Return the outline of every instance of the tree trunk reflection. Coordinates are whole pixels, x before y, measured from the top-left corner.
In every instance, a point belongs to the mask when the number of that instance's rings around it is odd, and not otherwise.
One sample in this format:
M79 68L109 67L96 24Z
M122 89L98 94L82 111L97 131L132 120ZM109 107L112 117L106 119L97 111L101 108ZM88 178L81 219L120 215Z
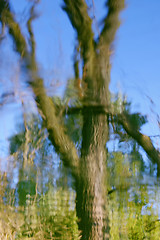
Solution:
M84 113L83 138L81 156L81 165L80 163L81 172L80 170L81 175L76 185L77 199L76 206L78 217L80 220L79 227L82 231L82 239L87 239L91 240L102 239L110 239L106 236L108 236L109 229L107 229L108 223L107 209L106 178L106 142L108 134L107 117L102 114L96 114L91 110L88 109L88 111Z

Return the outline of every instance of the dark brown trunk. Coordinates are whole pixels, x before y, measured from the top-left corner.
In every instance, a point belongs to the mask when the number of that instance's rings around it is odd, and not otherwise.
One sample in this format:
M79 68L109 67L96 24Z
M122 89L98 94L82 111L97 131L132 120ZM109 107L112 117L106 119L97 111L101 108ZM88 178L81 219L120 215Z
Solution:
M107 204L106 181L106 144L108 133L107 117L102 114L97 114L92 110L89 107L84 115L83 138L81 156L81 165L80 163L81 171L80 181L76 183L77 198L76 205L77 214L79 219L79 227L82 232L82 239L92 240L96 240L109 239L109 232L107 214Z

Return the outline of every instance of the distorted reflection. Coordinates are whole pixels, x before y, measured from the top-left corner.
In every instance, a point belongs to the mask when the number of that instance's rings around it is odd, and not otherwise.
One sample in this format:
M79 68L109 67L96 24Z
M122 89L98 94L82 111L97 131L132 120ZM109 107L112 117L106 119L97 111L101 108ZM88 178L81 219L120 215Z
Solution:
M79 239L81 234L78 228L78 219L77 215L78 211L75 204L77 200L76 195L76 191L78 191L73 181L69 170L65 168L53 149L47 137L46 131L41 124L41 120L34 116L32 117L25 127L19 127L19 133L10 138L10 154L7 159L8 163L6 169L0 172L0 209L0 239ZM160 212L158 204L160 195L159 183L155 176L155 169L151 166L146 167L144 160L138 145L132 139L128 139L128 142L118 141L114 139L108 148L106 167L107 174L105 179L108 198L108 217L110 229L110 239L158 239L160 232L160 223L159 216ZM76 125L72 126L72 138L80 148L81 143L80 136L81 116L77 115L75 118ZM91 195L93 186L86 182L81 187L87 186L89 193L90 191L89 199L92 203ZM72 121L72 116L66 119L66 126L71 127ZM99 190L100 184L94 193L99 198ZM94 210L100 211L100 205L93 206ZM114 144L118 150L114 151L111 146ZM83 200L87 201L87 194L83 193L85 198ZM83 211L82 206L78 205L81 211ZM94 203L102 204L100 200ZM82 175L81 180L87 179ZM2 166L4 159L1 159ZM87 220L82 216L83 221ZM87 207L86 202L83 206ZM89 225L85 226L88 230ZM128 149L126 152L126 143ZM87 172L86 168L83 173ZM92 196L96 200L96 196ZM92 169L96 172L98 170Z

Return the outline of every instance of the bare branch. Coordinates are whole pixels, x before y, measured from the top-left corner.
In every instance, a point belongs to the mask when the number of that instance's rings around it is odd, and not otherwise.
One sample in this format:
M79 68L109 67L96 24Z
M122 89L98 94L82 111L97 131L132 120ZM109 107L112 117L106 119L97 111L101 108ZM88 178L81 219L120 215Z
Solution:
M128 134L134 139L135 139L140 146L142 146L142 147L151 159L153 163L155 163L157 164L158 174L160 174L160 152L154 147L150 138L150 137L147 136L141 133L135 127L131 122L129 116L126 114L118 114L116 117L118 123L120 123Z
M36 101L38 106L42 112L42 116L45 123L47 129L49 133L49 137L56 151L60 156L66 166L71 167L72 171L72 173L77 177L78 171L79 158L77 152L77 151L73 143L67 135L64 127L60 120L56 115L56 111L53 103L49 97L46 94L43 84L43 80L39 78L35 79L31 84L33 90L36 97Z
M108 106L96 105L92 105L90 106L84 106L68 108L67 110L67 114L81 114L84 112L89 110L90 107L94 113L95 114L107 114L111 115L111 118L114 118L110 121L115 121L122 125L122 126L129 136L133 138L144 150L148 155L151 158L152 162L157 164L158 172L159 175L160 173L160 153L154 146L149 136L142 134L139 130L133 123L130 119L129 115L128 115L124 113L120 114L115 114L117 113L112 114L109 112L108 111ZM117 132L117 134L122 134L119 132ZM156 135L156 137L158 136L160 135Z
M35 11L35 7L38 2L37 3L35 2L31 8L30 11L30 16L27 22L27 26L30 37L29 41L31 49L30 53L30 57L28 63L28 67L32 72L32 73L37 71L37 66L35 58L35 51L36 45L34 37L34 35L32 27L32 23L34 19L38 16Z
M57 116L56 116L54 104L53 103L46 94L45 89L43 84L43 80L38 77L38 74L34 67L30 65L32 64L36 66L35 60L33 56L34 56L35 47L34 38L31 26L32 16L31 17L28 24L28 28L30 33L31 41L32 52L30 54L27 50L26 43L25 39L22 34L19 26L16 22L13 15L8 8L3 10L6 25L8 26L10 35L11 35L15 44L16 51L20 54L25 63L25 67L29 69L31 73L32 81L30 81L30 84L36 97L37 105L41 111L43 119L46 124L46 127L49 133L49 137L53 144L57 153L58 153L63 161L63 163L71 168L73 174L77 175L79 168L78 169L79 158L75 147L73 143L69 138L66 133L66 131ZM31 60L31 64L30 62L28 66L28 60Z
M22 57L27 55L27 47L25 39L18 24L15 20L13 15L10 10L9 1L1 0L0 11L0 16L1 14L0 22L1 20L2 24L6 24L9 30L9 33L13 39L13 40L15 44L15 49Z
M30 18L29 18L27 23L28 31L30 35L30 43L32 55L35 56L35 43L34 36L32 28L32 22L35 18L36 17L34 11L35 5L33 5L30 10Z
M114 41L115 35L120 25L119 14L121 10L125 7L125 0L108 0L106 4L106 5L108 9L108 13L104 20L104 26L100 36L99 41L98 48L104 53L108 52L110 50L112 42Z
M92 21L87 12L87 5L84 0L75 0L77 1L69 0L64 0L64 4L63 8L66 12L67 13L72 25L75 29L77 33L79 42L81 47L82 55L84 62L87 62L90 57L90 55L93 51L93 41L94 43L93 36L92 25Z
M83 64L83 75L81 85L83 89L80 92L83 97L83 98L90 99L91 97L91 93L94 88L93 73L94 69L93 64L95 60L94 38L92 28L92 21L88 14L87 9L87 5L85 1L83 0L75 0L77 1L69 0L63 0L64 4L63 8L66 12L67 13L72 25L76 31L79 43L79 46ZM76 72L78 73L77 63L79 62L75 61ZM80 81L79 77L77 80Z
M92 0L92 8L94 20L96 29L99 37L100 37L100 31L99 30L97 21L95 13L95 7L94 0Z

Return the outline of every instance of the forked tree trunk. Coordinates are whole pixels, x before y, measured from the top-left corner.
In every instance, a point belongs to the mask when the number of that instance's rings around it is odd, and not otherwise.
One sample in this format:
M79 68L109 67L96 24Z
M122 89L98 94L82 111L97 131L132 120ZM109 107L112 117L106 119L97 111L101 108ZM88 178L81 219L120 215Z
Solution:
M109 239L109 230L107 208L106 178L106 143L108 134L107 117L102 114L97 114L92 110L88 108L84 116L83 134L83 138L81 156L80 173L81 171L80 181L76 183L76 190L77 194L76 205L76 209L79 220L79 228L82 232L82 239L92 240L96 240Z
M31 9L30 18L27 24L30 37L30 47L28 50L28 45L14 16L10 8L9 1L4 0L0 0L0 21L2 26L7 25L8 31L14 42L16 52L20 55L25 67L32 79L30 83L36 98L38 108L39 108L49 134L50 139L56 151L60 156L64 164L70 168L76 180L76 189L77 195L76 208L79 219L79 227L82 232L82 239L95 240L109 239L109 233L108 212L106 186L106 143L108 139L108 129L107 116L101 112L96 112L94 106L96 105L102 107L109 108L109 88L108 88L110 76L110 51L117 30L120 25L119 16L120 11L124 8L125 0L106 0L107 14L103 21L104 25L98 40L94 41L94 34L92 30L92 21L88 14L88 7L85 0L63 0L64 5L63 8L67 13L72 24L77 33L77 37L81 51L81 59L84 65L83 72L83 82L85 93L84 106L89 105L83 113L83 125L81 159L79 159L76 149L56 115L55 107L48 97L45 90L42 79L39 79L35 57L35 45L34 36L31 25L33 19L35 18L34 13L34 4ZM118 120L129 135L133 137L144 149L148 155L152 158L153 162L160 166L160 153L154 147L150 138L142 134L137 130L133 132L133 126L123 113L123 117L118 116ZM158 175L160 171L158 166Z

